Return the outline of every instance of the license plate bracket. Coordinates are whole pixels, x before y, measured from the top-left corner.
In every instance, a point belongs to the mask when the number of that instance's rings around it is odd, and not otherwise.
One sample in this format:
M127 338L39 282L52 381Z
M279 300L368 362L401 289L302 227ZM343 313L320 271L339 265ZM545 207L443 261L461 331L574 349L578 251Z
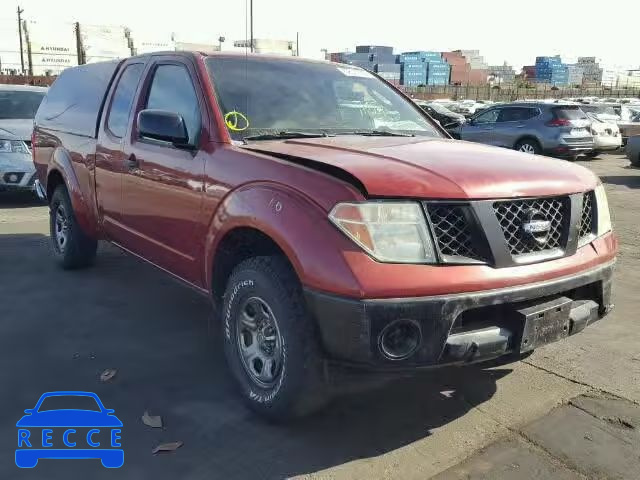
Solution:
M560 340L569 336L570 330L570 313L573 302L570 298L564 297L560 297L555 299L521 309L517 311L523 322L523 328L520 346L520 352L523 353L530 351L540 346L545 345Z

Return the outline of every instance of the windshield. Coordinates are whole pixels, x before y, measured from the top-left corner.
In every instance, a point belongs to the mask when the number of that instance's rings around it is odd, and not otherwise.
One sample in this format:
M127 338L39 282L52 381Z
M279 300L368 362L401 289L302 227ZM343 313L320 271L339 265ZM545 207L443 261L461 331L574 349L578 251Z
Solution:
M352 66L327 63L253 57L209 57L206 62L226 124L232 138L236 140L268 134L277 134L285 132L331 135L382 131L423 136L442 137L439 131L421 114L419 109L386 84L365 70Z
M40 104L45 95L45 92L18 91L6 90L0 90L0 119L33 119Z
M579 120L588 118L585 113L580 107L576 106L564 106L562 107L554 108L553 110L557 118L565 119L570 120Z

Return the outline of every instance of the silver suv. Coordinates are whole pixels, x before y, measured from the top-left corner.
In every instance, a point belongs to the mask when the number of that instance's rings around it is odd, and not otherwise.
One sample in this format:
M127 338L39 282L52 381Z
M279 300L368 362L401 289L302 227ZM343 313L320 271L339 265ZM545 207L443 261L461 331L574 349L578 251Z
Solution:
M524 102L496 106L482 111L474 116L465 124L451 131L453 136L460 139L514 149L531 154L546 154L563 157L575 158L579 155L592 151L594 147L594 140L590 132L591 121L578 105L551 103L536 103Z

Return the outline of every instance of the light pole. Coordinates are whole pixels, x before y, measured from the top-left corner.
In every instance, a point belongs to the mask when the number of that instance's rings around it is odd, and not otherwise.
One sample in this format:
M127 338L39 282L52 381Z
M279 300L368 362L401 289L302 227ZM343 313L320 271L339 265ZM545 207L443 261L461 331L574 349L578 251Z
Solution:
M219 51L223 50L222 49L222 43L225 42L226 38L224 36L220 36L218 39L219 43Z
M250 0L250 50L253 54L254 50L254 40L253 19L253 0Z
M19 41L20 51L21 67L22 73L23 75L25 70L24 65L23 44L22 33L22 23L21 14L25 11L18 6L17 9L18 22L19 32Z

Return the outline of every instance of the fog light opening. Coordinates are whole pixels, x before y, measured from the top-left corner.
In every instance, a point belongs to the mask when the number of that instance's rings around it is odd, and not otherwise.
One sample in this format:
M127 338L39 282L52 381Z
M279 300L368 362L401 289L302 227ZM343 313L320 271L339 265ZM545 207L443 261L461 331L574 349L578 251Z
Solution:
M413 320L401 319L392 322L385 327L380 334L379 339L379 348L383 355L392 360L400 360L408 358L416 352L421 342L421 331L419 325Z

